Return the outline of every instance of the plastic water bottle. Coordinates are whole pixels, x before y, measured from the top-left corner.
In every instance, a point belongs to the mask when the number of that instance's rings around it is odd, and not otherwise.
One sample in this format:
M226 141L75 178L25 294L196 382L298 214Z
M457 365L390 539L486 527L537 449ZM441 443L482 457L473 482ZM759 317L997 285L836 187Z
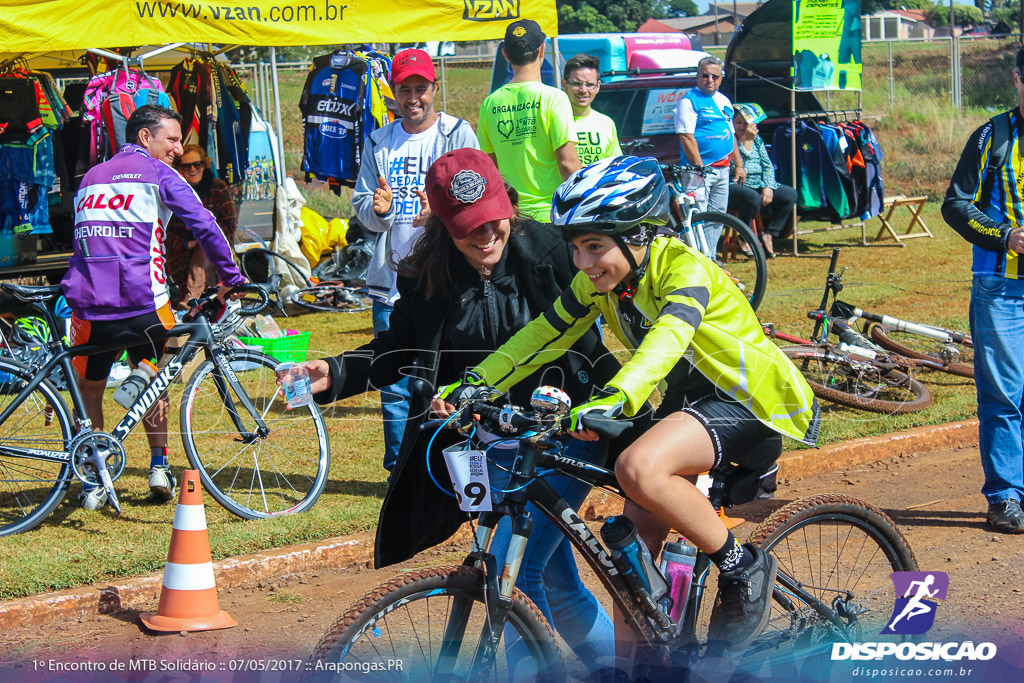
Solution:
M126 408L130 408L146 387L157 374L157 367L154 361L149 359L142 359L137 368L132 371L115 392L113 398L120 405Z
M677 623L681 621L686 604L693 576L693 572L696 559L696 548L686 543L684 539L680 537L679 541L666 543L662 552L661 570L669 585L668 595L671 599L671 605L668 611L669 618Z
M287 401L287 405L289 409L300 407L312 403L311 381L307 370L304 365L293 363L281 363L275 370L275 374L280 381Z
M609 517L601 529L602 538L612 551L617 551L625 558L652 599L656 602L668 593L668 585L652 558L651 553L637 533L635 526L629 518L621 515Z

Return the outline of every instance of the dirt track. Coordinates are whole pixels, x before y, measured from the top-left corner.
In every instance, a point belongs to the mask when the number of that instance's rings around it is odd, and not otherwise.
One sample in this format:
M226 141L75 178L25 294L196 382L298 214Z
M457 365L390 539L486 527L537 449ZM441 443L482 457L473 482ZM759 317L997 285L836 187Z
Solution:
M198 680L201 676L188 667L211 666L216 670L203 676L205 680L292 680L288 673L238 674L236 667L290 668L306 658L317 640L349 603L377 583L400 570L428 563L458 563L465 549L448 547L429 551L402 566L375 571L359 565L289 575L246 588L220 591L220 605L241 624L230 630L153 636L140 627L135 609L0 634L0 680L169 680ZM984 501L980 495L981 473L976 448L893 459L781 484L776 498L733 509L729 514L751 520L734 530L738 538L745 538L759 521L786 502L815 493L834 491L866 500L884 509L898 524L910 542L922 570L942 570L950 576L949 598L940 604L934 628L927 634L928 641L992 640L1000 646L999 658L1024 668L1024 552L1024 536L1011 537L988 531L983 524ZM157 674L110 672L110 666L128 666L132 660L155 660L156 666L174 667ZM59 671L84 662L102 663L108 671L88 674Z

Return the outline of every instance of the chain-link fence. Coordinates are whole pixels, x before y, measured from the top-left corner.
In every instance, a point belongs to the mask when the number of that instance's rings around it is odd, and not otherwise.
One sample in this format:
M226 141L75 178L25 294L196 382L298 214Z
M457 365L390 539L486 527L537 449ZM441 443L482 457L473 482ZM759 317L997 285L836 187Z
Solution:
M1017 97L1011 78L1015 53L1021 41L1021 35L995 37L987 36L864 42L862 50L865 109L912 107L924 98L946 103L956 108L971 107L990 107L1002 109L1016 105Z

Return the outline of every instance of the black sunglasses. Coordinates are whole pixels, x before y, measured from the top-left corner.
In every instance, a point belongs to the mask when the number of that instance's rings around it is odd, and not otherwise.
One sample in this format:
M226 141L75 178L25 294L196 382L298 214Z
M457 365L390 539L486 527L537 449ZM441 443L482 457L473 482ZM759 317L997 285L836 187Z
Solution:
M203 161L196 161L194 162L183 162L179 163L180 168L185 169L197 169L201 168L205 165Z

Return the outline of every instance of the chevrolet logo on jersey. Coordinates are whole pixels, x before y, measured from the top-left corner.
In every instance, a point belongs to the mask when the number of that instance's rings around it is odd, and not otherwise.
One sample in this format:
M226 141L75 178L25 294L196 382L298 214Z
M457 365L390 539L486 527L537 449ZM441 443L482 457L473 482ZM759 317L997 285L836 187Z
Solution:
M520 0L463 0L464 4L463 19L471 21L506 21L520 18Z

